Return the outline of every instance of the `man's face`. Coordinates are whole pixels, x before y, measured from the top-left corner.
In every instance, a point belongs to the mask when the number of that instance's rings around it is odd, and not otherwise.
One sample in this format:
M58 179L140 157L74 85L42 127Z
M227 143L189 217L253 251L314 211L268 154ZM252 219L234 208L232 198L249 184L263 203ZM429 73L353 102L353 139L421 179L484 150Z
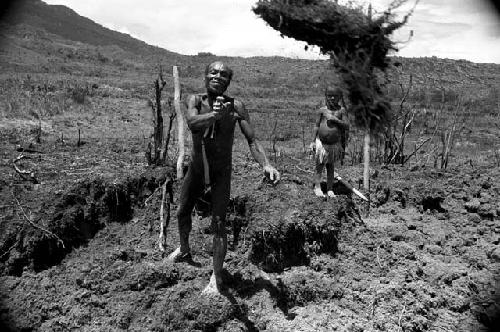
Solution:
M230 68L221 62L215 62L210 64L206 73L205 80L205 84L207 91L214 94L219 95L225 92L229 85L231 80L232 72Z

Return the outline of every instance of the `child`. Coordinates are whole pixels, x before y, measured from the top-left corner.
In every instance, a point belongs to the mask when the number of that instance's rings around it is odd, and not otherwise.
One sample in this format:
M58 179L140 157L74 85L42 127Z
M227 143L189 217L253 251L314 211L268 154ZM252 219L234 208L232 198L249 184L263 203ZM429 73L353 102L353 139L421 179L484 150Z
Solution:
M345 109L340 104L342 97L342 90L337 87L333 88L327 88L325 91L325 99L326 105L319 110L319 116L313 134L314 141L312 145L315 153L316 172L314 182L314 192L317 197L325 197L320 186L323 169L326 163L327 173L327 193L328 197L336 197L333 191L334 171L334 163L341 159L344 151L343 140L349 129L348 121L346 121L347 114Z

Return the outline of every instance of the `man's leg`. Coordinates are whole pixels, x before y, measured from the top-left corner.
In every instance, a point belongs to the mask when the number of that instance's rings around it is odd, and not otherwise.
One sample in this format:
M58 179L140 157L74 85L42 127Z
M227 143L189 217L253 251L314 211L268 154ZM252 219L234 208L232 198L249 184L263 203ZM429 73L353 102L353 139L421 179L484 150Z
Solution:
M226 223L226 212L230 196L231 166L229 166L215 177L215 182L212 188L212 223L214 228L213 249L213 272L209 283L203 292L206 294L216 294L220 293L222 282L222 271L224 259L227 251L227 235L225 221Z
M184 256L190 254L189 235L192 228L192 219L191 215L197 198L201 195L203 188L202 176L195 173L191 164L184 179L181 190L179 201L179 207L177 212L178 224L180 243L180 247L175 250L168 258L173 261L177 261Z

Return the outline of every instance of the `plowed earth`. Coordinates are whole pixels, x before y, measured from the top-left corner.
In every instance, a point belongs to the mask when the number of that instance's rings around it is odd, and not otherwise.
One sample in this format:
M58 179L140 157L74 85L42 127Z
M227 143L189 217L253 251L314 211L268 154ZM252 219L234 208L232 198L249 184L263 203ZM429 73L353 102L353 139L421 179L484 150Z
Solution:
M210 220L197 211L191 238L195 264L167 262L158 247L158 222L161 193L159 187L173 172L167 168L148 169L142 162L144 140L130 138L125 144L105 138L76 147L74 141L56 142L59 134L47 134L42 144L35 147L43 153L24 153L32 158L22 160L21 166L36 171L39 185L22 179L12 169L12 160L18 156L15 138L4 136L2 147L0 250L0 316L3 330L24 331L314 331L486 331L498 324L500 268L500 188L498 168L464 165L443 171L427 168L375 168L372 173L371 210L358 198L350 196L340 184L336 187L337 197L326 201L314 197L311 189L312 161L300 153L278 157L276 163L284 178L276 187L262 180L261 173L238 138L234 151L232 199L228 213L229 250L225 262L225 279L227 290L222 297L205 297L200 294L211 274L211 243ZM178 246L175 211L180 183L176 182L167 239L167 252ZM343 177L356 184L362 169L344 166L341 171ZM52 126L58 132L57 118Z

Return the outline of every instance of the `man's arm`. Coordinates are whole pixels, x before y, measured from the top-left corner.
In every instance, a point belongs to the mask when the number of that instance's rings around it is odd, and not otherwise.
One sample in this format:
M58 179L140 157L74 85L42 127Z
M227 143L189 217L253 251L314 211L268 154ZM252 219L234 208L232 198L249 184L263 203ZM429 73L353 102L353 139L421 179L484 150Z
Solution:
M196 107L196 95L189 95L187 102L187 109L185 110L185 114L186 122L188 126L191 131L198 131L206 128L213 124L217 120L221 117L221 113L213 111L205 114L199 114L198 110Z
M238 120L240 128L242 132L247 140L249 147L251 153L254 158L263 168L265 173L269 176L270 180L279 181L280 175L278 171L272 166L270 164L267 158L264 150L260 143L256 140L255 133L253 127L250 122L249 114L242 102L236 101L234 103L234 109L238 116Z

